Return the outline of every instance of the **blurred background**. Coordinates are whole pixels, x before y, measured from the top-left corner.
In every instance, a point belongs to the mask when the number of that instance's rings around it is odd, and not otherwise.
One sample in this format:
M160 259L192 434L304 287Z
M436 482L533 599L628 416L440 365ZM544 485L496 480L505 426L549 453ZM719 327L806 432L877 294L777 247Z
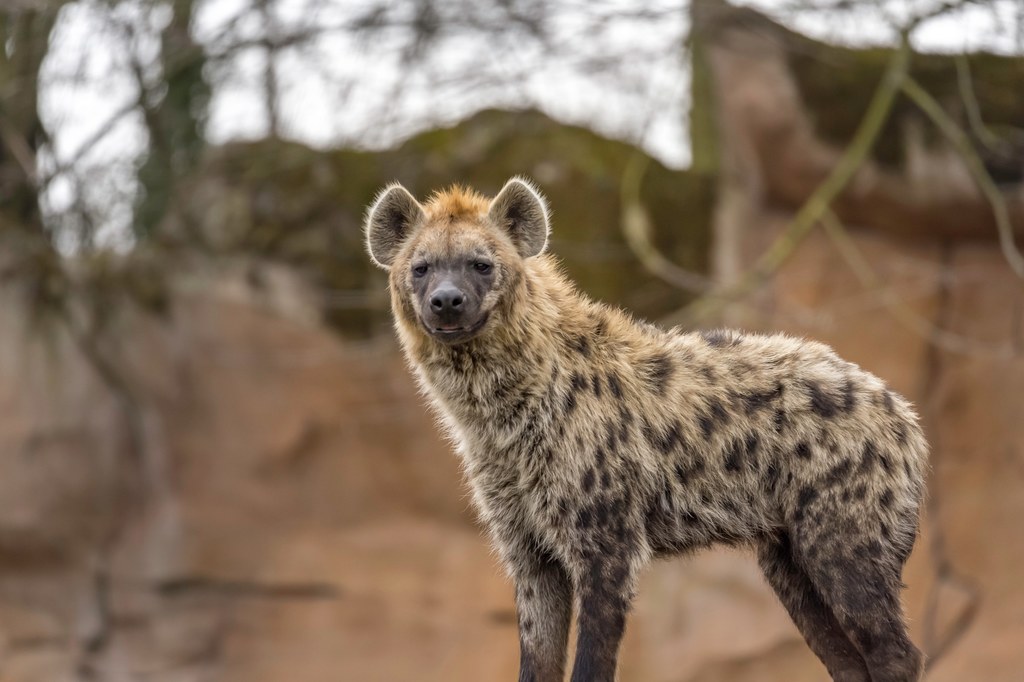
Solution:
M514 173L533 177L555 210L552 248L585 291L665 325L779 330L820 340L885 379L916 403L933 447L929 497L919 541L904 576L913 637L930 657L929 681L1024 681L1024 256L1024 4L1017 0L763 0L732 6L721 0L4 0L0 19L0 681L482 681L515 679L518 653L512 590L475 521L460 471L403 365L390 325L384 275L370 266L360 238L363 211L381 185L398 179L419 196L456 181L492 194ZM721 550L655 565L644 578L622 653L622 681L807 682L827 679L746 553Z

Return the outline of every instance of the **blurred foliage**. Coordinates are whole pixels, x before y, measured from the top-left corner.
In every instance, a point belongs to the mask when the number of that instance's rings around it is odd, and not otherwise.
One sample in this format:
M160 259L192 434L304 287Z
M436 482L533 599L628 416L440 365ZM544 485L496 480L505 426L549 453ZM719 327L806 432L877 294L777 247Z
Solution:
M371 334L387 324L386 300L366 305L345 296L382 289L384 276L370 265L363 246L362 218L365 208L384 184L397 179L422 199L440 187L462 182L492 196L511 175L524 174L536 179L555 212L551 248L562 258L569 275L594 296L650 316L662 315L688 301L687 295L648 274L628 249L621 234L619 186L627 162L641 152L628 143L606 139L586 129L560 124L537 112L485 111L454 127L425 132L388 151L317 151L295 143L269 139L214 149L183 191L191 200L164 229L167 240L201 244L217 253L249 253L289 263L308 273L324 292L326 317L333 326L357 337ZM652 215L657 245L681 267L705 272L715 185L711 177L684 171L672 171L651 158L641 194Z
M826 44L790 33L789 62L816 129L823 138L842 146L848 143L865 112L872 93L893 53L888 49L849 49ZM1020 95L1024 77L1024 59L985 53L963 55L913 54L909 74L938 100L967 130L965 107L957 74L956 59L964 59L975 76L972 88L987 127L997 134L1002 130L1004 143L1015 146L1020 143L1014 136L1024 129L1024 99ZM900 96L873 152L875 160L893 166L901 166L904 161L906 127L909 120L924 120L916 106L905 96ZM1021 157L1017 154L1003 171L1009 177L999 177L1001 168L989 168L997 180L1020 181Z
M37 105L39 68L46 54L48 37L56 17L56 10L0 13L0 121L0 230L16 229L25 232L40 231L42 227L36 185L35 152L44 143L44 131L40 123Z
M169 25L161 32L161 51L162 87L158 97L144 103L144 112L150 137L149 153L138 172L140 187L133 228L139 238L149 236L160 222L172 201L176 183L196 166L206 144L202 132L207 118L211 89L203 76L205 61L202 50L194 42L190 33L190 24L193 13L193 0L172 0Z

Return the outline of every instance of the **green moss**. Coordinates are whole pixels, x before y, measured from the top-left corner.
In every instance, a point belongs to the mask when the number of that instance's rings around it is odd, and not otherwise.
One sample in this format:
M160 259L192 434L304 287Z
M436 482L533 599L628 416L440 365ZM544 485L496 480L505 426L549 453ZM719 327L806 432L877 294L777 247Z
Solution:
M892 54L891 50L878 48L853 50L832 46L788 33L790 43L789 62L817 132L825 139L841 146L849 142L867 107L870 99ZM981 53L966 55L975 92L985 123L995 130L1005 127L1024 128L1024 99L1020 95L1024 77L1024 59ZM911 61L910 74L946 108L950 114L967 128L963 102L960 93L954 55L914 54ZM892 166L902 165L905 147L904 134L908 120L925 120L910 99L900 95L873 151L874 159ZM932 131L930 135L933 140L938 134ZM935 131L930 125L924 129Z
M621 236L619 190L622 172L638 150L629 144L606 139L582 127L562 125L537 112L485 111L454 127L426 132L410 139L396 149L377 153L353 151L318 152L296 144L270 140L222 148L201 176L224 184L227 194L219 200L237 207L229 233L238 235L227 247L255 252L299 266L328 292L382 291L384 275L370 265L363 246L362 218L365 208L383 185L397 179L419 197L452 183L463 183L491 195L512 175L524 174L535 179L548 197L554 212L553 250L563 259L568 273L596 298L628 307L645 316L659 316L687 302L688 295L651 277L632 255ZM682 267L705 272L715 185L707 176L671 170L652 159L641 190L653 218L656 243ZM389 314L385 309L366 309L343 295L327 296L325 315L332 325L348 335L365 336L388 324Z

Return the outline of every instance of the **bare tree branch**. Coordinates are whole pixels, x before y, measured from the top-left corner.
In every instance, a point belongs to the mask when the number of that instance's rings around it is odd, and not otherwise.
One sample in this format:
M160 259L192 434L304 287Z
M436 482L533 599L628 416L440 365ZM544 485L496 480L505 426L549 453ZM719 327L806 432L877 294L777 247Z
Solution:
M908 77L900 84L903 91L933 122L948 139L961 156L967 168L984 196L991 206L998 230L1000 246L1007 261L1018 276L1024 279L1024 258L1016 244L1012 226L1004 197L986 170L983 163L964 132L946 113L934 98L912 78Z

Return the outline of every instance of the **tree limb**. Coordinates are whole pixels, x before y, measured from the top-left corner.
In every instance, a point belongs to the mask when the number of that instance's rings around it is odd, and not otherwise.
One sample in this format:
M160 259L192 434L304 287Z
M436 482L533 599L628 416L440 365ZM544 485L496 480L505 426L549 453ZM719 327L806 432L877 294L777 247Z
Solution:
M1007 261L1018 276L1024 279L1024 257L1016 245L1013 230L1005 200L1001 192L985 168L984 164L971 144L965 132L946 113L938 103L916 80L909 76L900 84L903 91L933 122L948 139L960 155L983 195L991 206L998 230L1000 246Z

